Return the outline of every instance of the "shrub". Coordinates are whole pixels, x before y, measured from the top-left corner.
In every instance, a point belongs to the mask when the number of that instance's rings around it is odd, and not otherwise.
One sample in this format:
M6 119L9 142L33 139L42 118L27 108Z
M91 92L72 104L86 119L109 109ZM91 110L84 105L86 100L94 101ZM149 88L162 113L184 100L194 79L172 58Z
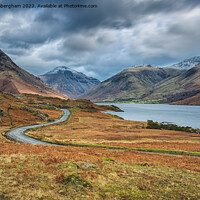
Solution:
M73 175L70 175L66 178L64 179L62 183L65 184L71 184L87 188L92 188L91 182L90 184L87 180L84 180L79 177L80 176L75 175L71 174Z
M174 124L168 123L169 124L155 122L151 120L148 120L147 122L148 124L146 128L149 129L161 129L168 130L183 131L193 133L198 133L198 130L188 126L184 127L185 126L178 126Z
M48 116L49 115L42 112L31 108L26 106L21 106L20 109L26 111L27 111L33 114L33 115L38 117L42 119L43 120L50 122L54 121L53 120L52 118Z
M0 116L5 117L6 115L6 113L2 110L0 108Z
M101 160L106 161L110 161L114 162L115 160L112 158L104 158Z

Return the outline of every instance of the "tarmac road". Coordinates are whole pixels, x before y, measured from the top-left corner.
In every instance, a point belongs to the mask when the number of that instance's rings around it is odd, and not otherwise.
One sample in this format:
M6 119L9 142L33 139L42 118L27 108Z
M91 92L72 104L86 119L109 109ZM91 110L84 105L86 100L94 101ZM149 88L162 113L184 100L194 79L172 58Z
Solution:
M31 125L23 127L16 128L7 132L6 136L10 139L16 141L20 142L33 144L40 145L44 145L61 146L59 145L53 144L46 142L41 141L24 135L25 131L27 131L29 129L39 127L46 126L59 123L62 122L67 121L70 115L71 114L69 110L65 109L62 109L62 110L64 113L60 119L54 122L46 123L45 124Z
M71 113L70 111L66 109L62 109L64 113L60 119L54 122L52 122L44 124L33 125L22 127L16 128L12 130L8 131L6 135L8 139L20 142L33 144L36 145L43 145L60 146L66 146L64 145L54 144L37 140L33 138L29 137L23 134L29 129L39 127L46 126L59 123L62 122L67 121ZM165 155L167 154L166 153L148 152L141 152L144 153L149 153ZM166 155L174 156L184 156L186 155L172 154L168 154ZM109 149L111 150L115 150L120 151L117 149ZM200 158L199 156L195 156L195 157ZM120 150L121 151L125 151L124 150Z

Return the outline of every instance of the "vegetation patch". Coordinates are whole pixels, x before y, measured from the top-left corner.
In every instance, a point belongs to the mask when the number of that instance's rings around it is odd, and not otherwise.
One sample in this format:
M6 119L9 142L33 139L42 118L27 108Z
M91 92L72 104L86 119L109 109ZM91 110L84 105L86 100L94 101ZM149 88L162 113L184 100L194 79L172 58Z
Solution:
M6 113L2 110L0 108L0 116L5 117L6 117Z
M63 182L61 183L66 184L71 184L86 188L92 188L92 184L87 181L88 180L83 180L83 179L76 175L73 174L68 176L63 180Z
M114 162L115 160L112 158L104 158L101 160L106 161L110 161Z
M21 106L20 109L26 111L27 111L33 114L33 115L38 117L42 119L43 120L48 121L46 122L50 122L54 121L50 116L49 118L48 114L46 114L41 111L33 109L27 106Z
M199 133L200 131L200 130L198 130L188 126L184 127L185 126L178 126L174 124L169 123L165 124L167 123L161 123L155 122L151 120L148 120L147 123L148 123L146 128L149 129L158 129L163 130L161 129L168 130L183 131L191 133Z
M151 152L167 154L180 155L196 156L200 157L200 152L193 152L176 150L160 149L153 149L137 148L136 150L143 152Z

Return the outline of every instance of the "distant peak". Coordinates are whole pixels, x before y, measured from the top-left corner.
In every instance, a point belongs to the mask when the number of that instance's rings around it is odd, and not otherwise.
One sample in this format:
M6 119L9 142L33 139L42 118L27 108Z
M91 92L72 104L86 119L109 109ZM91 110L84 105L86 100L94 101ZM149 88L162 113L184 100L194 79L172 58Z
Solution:
M79 72L78 72L68 67L64 66L60 66L56 67L52 70L45 74L56 74L60 72L62 73L66 71L69 71L73 73L81 73Z
M200 56L194 56L194 57L186 59L182 61L171 66L172 68L185 69L187 70L192 68L200 64Z
M131 67L135 68L146 67L150 67L148 68L154 67L152 65L148 64L143 64L139 65L134 65Z
M192 57L185 60L200 60L200 56L196 56Z

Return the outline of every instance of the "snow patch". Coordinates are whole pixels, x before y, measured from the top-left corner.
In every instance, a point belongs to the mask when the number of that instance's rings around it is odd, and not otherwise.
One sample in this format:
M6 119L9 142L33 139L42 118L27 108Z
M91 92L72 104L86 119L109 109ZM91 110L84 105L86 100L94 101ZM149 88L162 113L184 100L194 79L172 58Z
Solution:
M83 74L80 72L78 72L68 67L64 66L59 66L55 68L46 74L51 74L64 73L65 71L69 71L75 74Z
M179 63L175 64L169 67L172 67L170 68L183 69L188 70L200 64L200 56L197 56L190 58L183 61Z

